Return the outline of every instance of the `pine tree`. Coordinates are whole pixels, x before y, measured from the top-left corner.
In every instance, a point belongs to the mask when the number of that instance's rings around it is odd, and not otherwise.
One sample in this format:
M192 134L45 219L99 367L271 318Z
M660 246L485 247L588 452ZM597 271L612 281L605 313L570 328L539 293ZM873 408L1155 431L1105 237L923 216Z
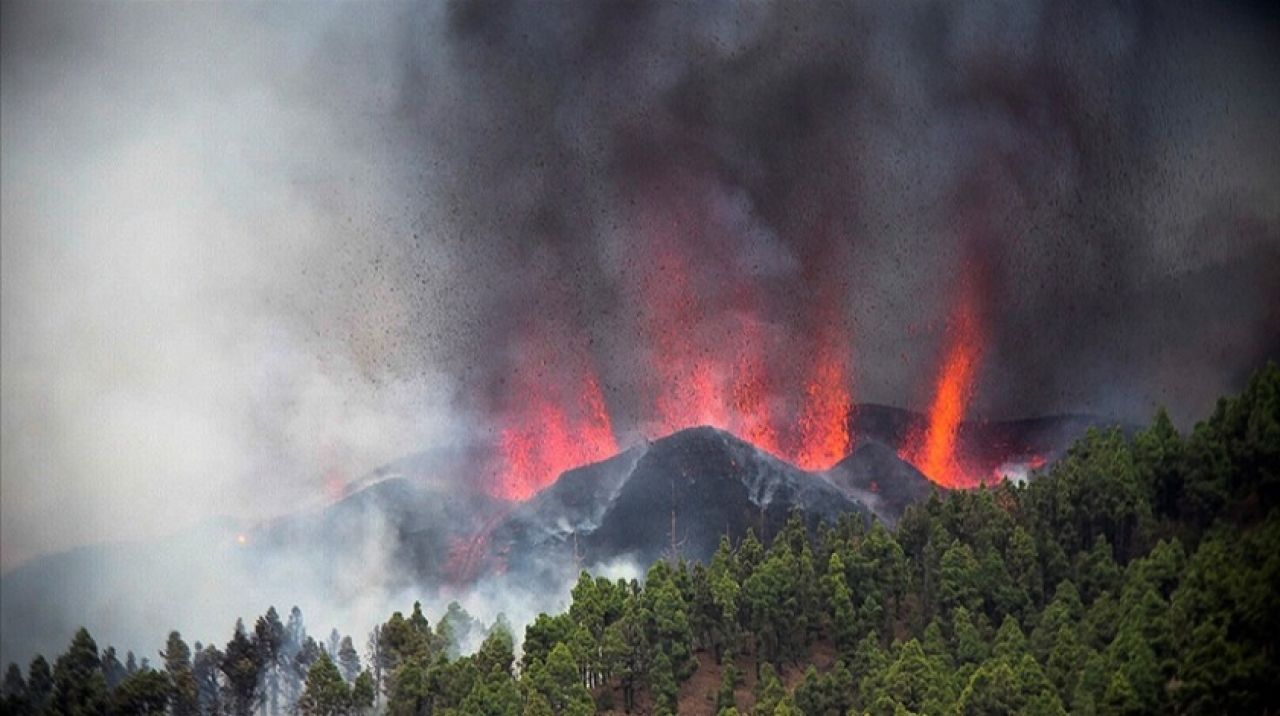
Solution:
M165 649L160 654L173 689L171 708L173 716L195 716L199 705L196 681L192 669L191 650L183 640L179 632L173 630L169 635Z
M243 621L237 620L232 639L228 642L220 668L228 681L231 712L236 716L250 716L258 704L260 680L263 666L262 653L246 633Z
M1062 628L1067 627L1078 633L1078 626L1084 614L1084 609L1077 590L1071 580L1064 580L1058 586L1051 602L1041 613L1030 638L1030 647L1034 655L1042 660L1047 657Z
M1177 518L1180 513L1185 477L1185 448L1182 440L1164 408L1160 408L1150 427L1138 433L1134 442L1135 462L1139 477L1146 487L1152 507L1159 516Z
M796 707L801 713L822 716L828 711L825 689L814 665L810 664L806 669L802 680L796 687L792 697Z
M981 595L977 582L977 562L972 550L966 545L955 539L942 555L939 591L941 608L948 614L957 608L964 607L972 613L978 611L982 605Z
M1078 576L1082 595L1086 602L1091 602L1106 592L1115 592L1122 580L1122 572L1113 558L1111 546L1105 536L1099 536L1088 552L1082 552L1077 560L1076 572Z
M1071 699L1071 713L1093 714L1098 712L1111 679L1111 675L1105 659L1099 654L1095 652L1088 652L1085 658L1085 666L1081 672Z
M571 590L571 601L569 609L570 616L576 624L588 630L592 637L597 639L601 637L605 624L604 614L605 606L596 582L587 571L581 571L577 582Z
M993 659L987 661L973 673L961 694L956 707L957 713L963 716L1013 716L1021 713L1023 702L1017 677L1005 659Z
M352 685L351 694L352 711L357 715L370 714L374 708L376 699L376 686L371 672L366 669L359 674Z
M997 633L993 647L993 655L998 658L1008 659L1011 663L1015 662L1028 652L1026 638L1016 620L1012 616L1006 615Z
M648 673L653 654L646 626L652 619L637 597L629 597L626 601L622 617L617 623L617 629L609 640L610 652L613 657L612 668L617 675L624 695L624 705L627 710L634 708L636 688Z
M344 716L350 712L352 703L351 692L338 669L327 653L322 651L319 657L309 671L304 692L298 703L298 711L305 716Z
M958 607L952 614L952 630L953 648L958 665L971 664L979 664L987 659L989 647L978 632L972 620L969 610L963 607Z
M102 670L106 681L107 689L112 692L118 687L131 672L126 672L125 666L121 663L116 655L116 649L112 646L108 646L103 652L101 657L102 665Z
M1072 625L1064 624L1059 629L1056 638L1047 658L1046 667L1046 676L1055 687L1060 698L1065 703L1069 703L1072 695L1075 691L1087 654L1080 642Z
M756 716L770 716L784 699L787 693L772 664L765 662L759 669L760 673L756 688L756 707L754 712Z
M1274 664L1269 669L1262 654L1249 652L1241 645L1230 641L1221 619L1211 619L1195 627L1177 665L1178 686L1172 695L1179 713L1254 713L1263 711L1260 701L1273 681L1275 670Z
M167 673L153 670L149 668L143 668L126 677L111 696L114 713L144 716L161 716L167 714L173 689Z
M353 683L362 670L359 655L350 636L346 636L341 639L337 655L337 661L344 679L349 683Z
M47 708L51 701L54 689L54 683L52 671L48 662L42 655L37 655L32 661L28 668L27 686L30 704L34 713L41 713Z
M202 648L197 641L194 651L192 674L196 684L199 712L205 714L222 714L222 690L219 677L222 662L225 657L220 650L211 645Z
M590 694L582 683L579 670L568 647L560 642L551 651L544 664L539 664L531 675L532 685L546 700L554 714L594 714L595 706Z
M839 716L850 712L855 708L854 695L856 688L855 680L853 674L849 669L844 660L838 660L828 675L828 687L830 694L829 702L831 710Z
M922 648L926 656L944 669L947 673L951 673L955 667L952 651L943 634L942 628L937 619L933 619L924 630L921 642Z
M735 664L731 661L723 665L720 689L717 693L716 706L717 713L732 708L736 710L735 691L738 684L738 673Z
M299 669L298 656L309 638L306 630L303 616L299 607L295 605L291 609L284 628L284 638L282 642L279 662L277 668L278 682L283 684L286 703L295 703L300 698L308 669Z
M1105 692L1102 703L1105 712L1109 716L1135 716L1145 713L1140 696L1136 692L1123 671L1116 671L1113 676Z
M463 647L471 643L472 635L479 628L476 622L457 601L452 601L447 606L445 615L441 619L438 625L438 635L444 651L450 660L457 659Z
M463 714L478 716L518 716L521 712L522 700L520 692L511 676L498 673L492 673L475 681L471 690L462 702L460 708Z
M832 630L837 647L843 655L851 655L861 637L859 620L853 606L852 594L847 584L845 574L845 566L838 552L833 552L829 559L825 580L827 592L828 610L831 616Z
M797 708L790 698L784 698L778 705L773 712L773 716L806 716L802 711Z
M494 625L476 653L474 658L478 669L482 674L489 674L498 673L510 677L514 659L514 649L513 638L509 629L504 623L499 622Z
M872 693L881 687L882 678L889 665L888 657L881 648L879 637L875 632L870 632L860 643L850 663L851 671L860 677L860 681L858 697L862 700L862 706L869 707L873 704L875 700Z
M415 654L399 664L389 680L389 690L387 702L387 713L391 716L416 716L423 713L430 701L430 696L427 680L427 670L423 661L425 657Z
M727 536L722 536L717 550L706 573L709 602L702 607L716 661L720 663L726 650L739 651L740 639L739 621L741 588L737 577L738 569L737 560L731 549Z
M53 668L53 684L52 705L57 712L66 716L76 716L105 713L108 708L108 695L105 677L101 670L101 663L96 644L86 629L80 628L74 636L67 653L58 658Z
M1005 562L1011 582L1021 587L1026 593L1030 603L1036 606L1042 605L1045 597L1042 573L1040 565L1040 557L1034 539L1030 533L1020 525L1016 525L1010 537L1005 556Z
M526 626L521 667L525 671L537 662L544 661L556 644L566 642L570 639L574 628L573 622L567 613L553 617L545 614L539 614L531 625Z
M578 625L571 635L568 645L573 656L580 669L580 679L589 688L595 688L598 674L604 669L599 663L597 643L586 626Z
M650 572L640 601L647 609L651 622L646 626L650 643L668 656L677 682L688 676L696 665L693 655L693 635L688 619L684 599L675 582L659 562Z
M549 703L545 696L538 692L534 692L530 696L523 712L524 716L556 716L555 712L553 712Z
M260 652L260 660L265 678L265 690L269 705L269 713L273 716L279 713L279 706L281 687L281 667L285 660L287 651L287 637L286 628L275 609L272 605L264 615L255 622L254 640Z
M32 708L27 685L20 668L17 664L10 663L6 671L2 688L0 688L0 710L7 714L21 715L32 712Z
M743 584L743 594L750 616L750 626L756 638L756 652L768 661L775 661L784 656L791 656L789 636L794 633L796 622L794 610L787 607L791 568L788 567L789 553L785 548L770 551L766 559Z
M950 680L941 672L938 663L928 658L917 640L912 639L902 646L894 663L885 671L882 685L884 692L894 703L912 712L920 712L926 708L935 709L948 702L951 698L949 691Z
M739 584L745 585L746 581L751 577L755 570L763 561L764 549L753 529L748 528L747 533L740 544L736 553L736 559L738 572L737 577Z
M672 663L668 653L659 649L650 666L648 673L648 683L655 702L656 708L671 713L675 713L677 693L677 682Z

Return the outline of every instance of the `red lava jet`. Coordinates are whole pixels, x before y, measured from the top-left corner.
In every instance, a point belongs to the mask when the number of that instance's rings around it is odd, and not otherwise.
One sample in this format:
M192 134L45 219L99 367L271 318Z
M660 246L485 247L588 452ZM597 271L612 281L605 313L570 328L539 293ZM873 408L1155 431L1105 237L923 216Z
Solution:
M700 319L705 315L698 298L689 284L688 269L682 257L670 250L658 261L658 271L646 277L641 288L648 311L643 318L643 330L653 345L656 384L652 386L658 422L657 432L668 434L683 428L698 425L724 426L728 423L729 407L724 390L724 371L711 347L690 338L699 335Z
M641 319L652 345L651 373L640 378L651 394L652 417L645 422L646 438L657 438L692 426L707 425L731 432L767 452L807 470L827 470L853 451L850 417L853 405L847 343L833 330L822 330L813 356L791 392L799 397L798 405L777 397L778 386L771 383L763 323L750 314L739 316L734 340L698 342L701 308L689 285L683 261L669 256L659 263L665 280L647 285L650 313ZM512 383L513 403L519 406L501 437L502 468L493 494L511 500L525 500L571 468L612 457L619 449L611 415L599 379L585 354L559 354L549 348L553 341L535 339L531 365L521 367ZM973 281L965 278L947 325L945 346L925 424L911 433L899 450L900 456L942 487L965 488L995 480L996 471L967 464L959 439L981 360L982 328Z
M609 457L619 452L612 422L598 378L582 355L561 355L552 349L549 340L536 343L529 351L535 363L513 377L513 411L517 418L501 433L500 446L504 468L492 490L496 496L511 500L524 500L555 480L563 471ZM566 374L572 378L572 387L566 390ZM555 371L555 381L548 375Z
M850 382L845 361L841 357L839 347L823 340L804 391L805 402L799 421L800 437L797 449L788 456L791 462L807 470L822 470L830 468L849 454L853 445L848 423L853 404L848 387Z
M532 322L508 384L494 496L522 501L555 481L564 471L614 456L619 450L618 438L657 439L687 428L705 425L725 430L775 456L808 471L828 470L853 452L853 340L843 316L845 308L829 267L840 260L834 240L811 256L801 258L813 305L796 328L794 319L777 321L762 278L736 267L733 233L703 209L695 191L665 191L638 216L642 240L627 245L621 292L630 309L623 330L639 338L620 398L629 410L612 413L591 350L572 329L556 331L553 322ZM910 431L896 448L900 456L942 487L963 488L994 481L995 467L1010 459L1011 451L967 459L960 436L982 359L983 326L979 280L981 264L971 259L965 262L952 307L931 401L922 425ZM825 235L831 228L820 218L813 230ZM614 430L618 415L627 415L619 433Z
M846 346L832 332L824 336L796 392L803 398L798 410L775 398L778 389L771 382L765 357L766 330L754 315L740 315L733 339L698 341L701 310L685 276L684 263L673 257L659 262L664 279L647 284L649 313L641 319L652 346L651 372L641 379L651 393L652 418L645 421L646 438L656 438L695 426L707 425L731 432L763 450L808 470L828 469L849 454L853 443L848 423L852 404ZM500 440L502 467L493 494L508 499L523 500L554 481L565 470L612 456L618 451L613 422L596 373L580 367L590 364L584 355L551 355L549 340L534 340L537 349L528 352L535 362L518 370L512 382L514 410ZM578 389L567 392L559 387L571 381Z
M574 409L574 415L542 394L533 398L533 424L504 430L501 441L508 472L500 484L499 496L516 500L525 499L547 485L566 469L608 458L619 451L608 412L604 409L601 388L593 375L584 378Z
M987 476L969 469L961 452L958 437L973 391L981 356L981 330L975 285L972 276L967 276L961 281L960 296L948 321L946 346L932 401L927 413L927 424L913 435L900 455L936 483L949 488L977 487Z
M734 433L774 456L782 454L778 431L774 424L770 406L768 367L759 349L764 335L757 321L747 317L743 322L739 359L735 367L732 392L733 414L736 422Z

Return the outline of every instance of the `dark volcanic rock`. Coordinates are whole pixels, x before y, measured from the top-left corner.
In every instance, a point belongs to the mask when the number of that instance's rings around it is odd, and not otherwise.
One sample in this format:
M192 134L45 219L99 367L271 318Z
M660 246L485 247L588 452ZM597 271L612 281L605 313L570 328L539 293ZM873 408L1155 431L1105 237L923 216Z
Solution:
M674 553L693 560L708 560L723 534L740 540L750 528L764 538L777 532L792 512L797 510L811 527L849 512L870 516L870 509L819 476L789 465L724 432L706 427L685 430L628 452L613 459L566 473L557 483L514 512L493 534L492 549L504 555L511 569L527 568L548 555L575 555L583 564L602 563L625 557L643 565Z
M933 490L939 488L913 466L900 458L894 449L878 442L867 441L863 443L850 455L826 473L828 479L847 494L865 504L883 521L891 525L895 524L909 505L926 499Z
M778 531L792 511L799 511L811 525L820 520L832 520L847 512L867 513L866 507L839 492L816 476L778 460L727 433L709 428L696 428L677 433L651 445L624 484L596 530L586 539L590 556L603 560L621 554L634 554L643 564L671 551L698 561L709 558L725 533L735 540L743 536L749 527L770 536ZM675 548L672 548L673 516Z
M403 587L425 583L438 583L449 576L451 546L481 530L486 522L506 513L510 504L475 490L449 489L444 485L407 477L394 476L367 485L322 510L297 513L266 524L251 532L249 542L251 551L275 555L296 553L298 563L315 564L321 578L337 566L365 560L370 549L375 549L396 567L395 574ZM311 559L317 551L325 555L322 561Z

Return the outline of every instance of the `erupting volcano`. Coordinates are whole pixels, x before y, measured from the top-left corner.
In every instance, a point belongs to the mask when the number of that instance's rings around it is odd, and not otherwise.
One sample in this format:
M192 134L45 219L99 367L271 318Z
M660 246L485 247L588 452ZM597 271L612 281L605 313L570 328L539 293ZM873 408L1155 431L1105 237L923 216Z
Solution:
M690 276L696 270L667 235L653 240L662 251L655 270L636 279L644 310L636 317L636 332L645 338L641 375L630 376L643 393L628 421L618 422L587 344L572 337L554 336L535 321L510 380L507 424L501 431L499 464L492 494L510 500L523 500L551 484L566 470L604 460L635 443L655 440L691 427L708 426L724 430L803 470L824 472L849 456L857 445L853 428L852 341L833 306L814 311L815 335L810 352L785 352L774 338L779 331L748 281L733 295L737 302L726 309L694 288L703 283ZM896 453L938 485L949 488L973 487L1004 474L990 465L1020 464L1016 449L993 447L997 453L972 462L962 453L960 435L977 375L982 351L982 325L976 274L964 271L945 327L936 382L927 414L896 440Z

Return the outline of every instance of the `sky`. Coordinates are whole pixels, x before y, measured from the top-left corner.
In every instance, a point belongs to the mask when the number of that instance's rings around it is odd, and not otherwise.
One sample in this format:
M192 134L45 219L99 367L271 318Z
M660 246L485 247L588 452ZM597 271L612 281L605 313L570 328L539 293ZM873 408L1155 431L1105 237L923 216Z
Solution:
M524 409L508 388L542 348L557 349L536 376L552 384L568 381L563 355L596 367L619 434L643 434L655 342L646 290L686 266L694 346L715 346L749 305L779 374L833 331L852 373L854 399L917 408L927 405L958 273L979 267L984 347L972 414L1003 418L1076 411L1139 420L1166 404L1184 429L1280 349L1280 56L1275 13L1249 4L965 2L555 4L500 1L401 5L4 3L0 39L0 569L83 544L171 535L223 515L254 520L326 501L339 486L407 453L485 445Z

